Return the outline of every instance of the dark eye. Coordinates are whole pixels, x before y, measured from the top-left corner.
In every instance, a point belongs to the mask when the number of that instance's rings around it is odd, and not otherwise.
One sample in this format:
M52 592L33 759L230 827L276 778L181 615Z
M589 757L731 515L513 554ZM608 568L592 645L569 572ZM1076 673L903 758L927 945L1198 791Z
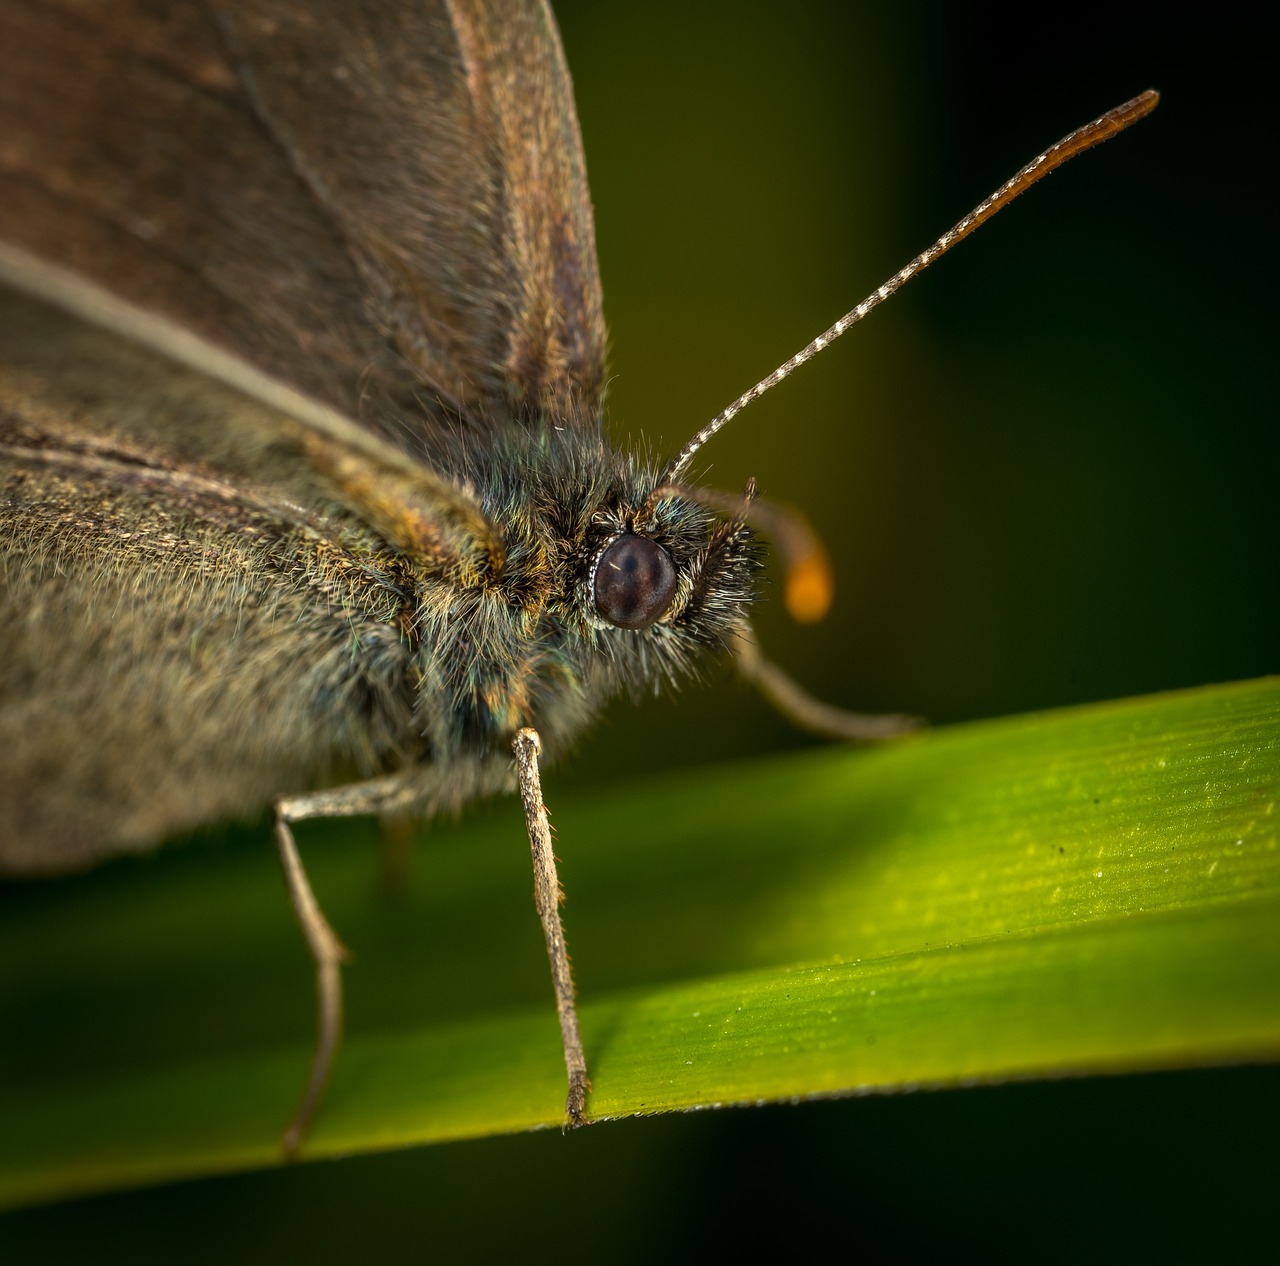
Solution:
M608 546L600 557L594 580L595 604L600 616L615 626L634 629L651 625L668 610L674 596L677 579L675 566L667 551L647 538L628 534L619 537Z

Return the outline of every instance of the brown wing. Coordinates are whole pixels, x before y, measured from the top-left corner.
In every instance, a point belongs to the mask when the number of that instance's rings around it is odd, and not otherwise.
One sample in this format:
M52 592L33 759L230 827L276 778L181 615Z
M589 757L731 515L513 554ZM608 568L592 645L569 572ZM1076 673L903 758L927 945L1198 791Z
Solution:
M604 333L592 221L571 87L554 23L546 4L404 0L375 5L333 0L232 0L214 7L166 0L6 0L0 11L6 71L0 78L0 237L65 265L418 452L440 423L497 424L579 400L593 407L602 389Z
M295 420L196 371L24 296L0 288L0 875L75 869L218 817L257 812L268 797L327 778L403 764L420 750L411 719L414 698L396 558L364 521L336 507L326 477L298 457Z

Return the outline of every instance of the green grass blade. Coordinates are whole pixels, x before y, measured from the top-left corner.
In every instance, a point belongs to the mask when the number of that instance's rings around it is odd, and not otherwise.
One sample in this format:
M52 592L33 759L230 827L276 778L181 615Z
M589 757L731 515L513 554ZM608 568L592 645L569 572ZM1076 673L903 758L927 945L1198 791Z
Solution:
M964 1082L1275 1059L1280 1053L1280 682L1267 680L936 731L874 752L829 749L570 799L547 787L558 835L597 1116ZM0 910L0 1202L11 1204L270 1164L307 1067L311 1018L310 977L264 835L112 865L82 880L7 888ZM321 1156L558 1124L564 1079L517 807L508 802L424 841L412 890L395 902L377 896L372 827L321 823L300 837L322 904L359 959L348 972L348 1040L306 1154Z

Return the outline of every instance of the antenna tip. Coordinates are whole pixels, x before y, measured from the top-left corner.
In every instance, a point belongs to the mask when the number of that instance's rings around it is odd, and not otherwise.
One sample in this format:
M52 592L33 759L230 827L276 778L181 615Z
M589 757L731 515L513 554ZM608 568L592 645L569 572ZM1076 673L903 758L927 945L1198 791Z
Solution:
M1160 95L1155 89L1149 89L1109 113L1122 129L1150 114L1160 102Z
M815 623L826 615L831 605L834 589L832 571L824 552L819 547L794 561L788 569L785 591L785 602L789 613L798 623Z

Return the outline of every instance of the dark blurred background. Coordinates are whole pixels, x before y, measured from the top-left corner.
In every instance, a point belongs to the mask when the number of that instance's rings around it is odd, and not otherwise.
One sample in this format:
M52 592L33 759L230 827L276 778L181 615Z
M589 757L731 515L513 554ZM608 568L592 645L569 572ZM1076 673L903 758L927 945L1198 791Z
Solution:
M613 345L612 428L667 451L896 270L1035 153L1070 129L1150 85L1164 94L1154 118L1053 176L719 436L704 452L709 482L733 490L754 474L769 497L802 507L824 536L837 567L838 600L825 624L798 630L772 594L758 621L765 649L823 698L862 710L909 710L943 723L1256 676L1277 670L1277 446L1272 389L1274 265L1272 41L1226 5L1176 19L1168 8L825 3L631 4L563 0L557 7L579 97ZM0 1258L39 1260L94 1256L205 1261L395 1259L647 1261L826 1251L894 1260L966 1246L991 1258L1065 1260L1250 1251L1255 1233L1272 1241L1279 1080L1268 1068L1031 1085L717 1113L438 1148L89 1201L0 1220ZM548 778L548 793L804 743L725 671L676 699L615 708L574 760Z

